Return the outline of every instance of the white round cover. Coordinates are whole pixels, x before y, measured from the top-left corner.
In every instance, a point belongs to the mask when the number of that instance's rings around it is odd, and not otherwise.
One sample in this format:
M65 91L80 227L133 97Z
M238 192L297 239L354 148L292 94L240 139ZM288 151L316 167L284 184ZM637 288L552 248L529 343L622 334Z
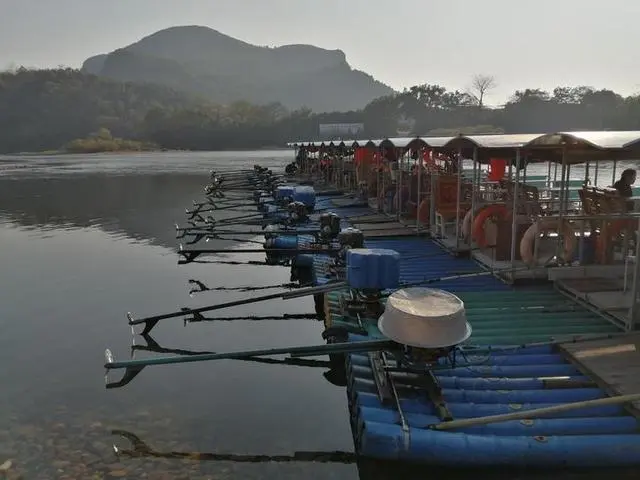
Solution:
M442 348L457 345L467 340L471 335L472 330L466 319L464 304L460 298L443 290L420 287L414 287L399 290L390 295L387 301L385 310L378 322L379 330L387 337L401 344L421 348Z

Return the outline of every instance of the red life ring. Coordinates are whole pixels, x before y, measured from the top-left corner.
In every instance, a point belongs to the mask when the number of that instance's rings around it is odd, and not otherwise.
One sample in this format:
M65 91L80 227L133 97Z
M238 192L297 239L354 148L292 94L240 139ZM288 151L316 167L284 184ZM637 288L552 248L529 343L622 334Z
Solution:
M505 205L497 204L491 204L483 207L478 211L474 219L471 231L472 233L472 238L479 247L483 248L487 246L487 242L484 229L486 221L491 217L497 217L502 219L509 215L509 211Z
M470 237L472 228L471 222L472 214L473 213L474 220L475 218L480 210L481 210L486 206L477 206L474 213L471 209L468 210L463 219L461 228L461 232L464 240L468 241Z
M558 220L552 219L540 219L528 228L524 234L520 243L520 254L523 261L528 265L533 265L536 261L534 254L535 244L540 235L549 231L558 231ZM560 229L564 239L564 247L561 257L566 262L572 262L575 245L575 233L573 229L567 221L563 221Z

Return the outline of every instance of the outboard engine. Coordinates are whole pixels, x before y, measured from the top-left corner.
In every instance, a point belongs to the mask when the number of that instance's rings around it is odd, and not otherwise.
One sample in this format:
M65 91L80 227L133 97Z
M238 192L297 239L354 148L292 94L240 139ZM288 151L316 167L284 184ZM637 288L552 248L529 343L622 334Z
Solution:
M298 167L295 162L290 162L285 168L285 173L288 175L292 176L296 174L298 169Z
M266 262L271 265L290 265L292 260L296 255L296 251L298 247L298 238L296 234L288 235L269 233L265 233L265 239L264 246L266 258ZM277 228L277 225L269 225L266 229L271 229L271 232Z
M316 194L313 186L301 185L295 188L293 194L293 200L304 204L307 210L308 214L311 214L315 210L316 198Z
M265 194L262 194L258 199L258 205L257 207L258 211L263 212L267 212L269 206L272 206L273 200L274 199L270 196Z
M334 213L323 213L320 217L320 231L316 235L316 241L319 243L325 243L336 238L340 233L340 226L341 220L340 216Z
M260 197L265 196L265 197L268 196L267 192L263 190L259 189L253 192L253 196L254 202L258 203L260 198Z
M294 201L293 198L295 187L288 185L281 185L274 188L273 197L275 198L276 204L285 207Z
M304 222L304 221L308 220L307 208L303 202L295 201L288 204L287 209L291 223L295 224Z
M328 270L332 277L342 279L345 275L345 270L347 254L349 250L354 249L364 248L364 236L363 232L357 229L349 227L340 231L337 236L337 239L340 247L338 252L334 258L332 263L328 265Z
M369 320L377 321L385 307L381 299L381 295L384 290L397 288L400 280L400 256L396 251L383 249L367 249L359 247L362 243L362 232L352 229L345 233L341 232L342 238L346 248L346 279L350 289L347 294L339 295L338 300L340 307L340 312L348 322L361 326L366 325ZM342 326L335 326L331 325L321 334L328 343L336 343L346 341L349 332ZM344 354L333 354L330 358L332 365L337 364L344 360ZM347 243L358 246L359 248L347 248Z
M400 271L400 256L398 252L386 249L373 249L355 248L347 250L346 257L346 278L350 288L349 295L339 297L342 314L352 316L365 315L369 318L378 318L384 310L384 304L380 301L382 291L399 287Z
M271 224L266 226L264 233L265 240L266 240L265 244L265 248L269 248L272 247L272 242L268 241L274 239L278 236L278 233L276 233L279 229L277 225L273 225Z

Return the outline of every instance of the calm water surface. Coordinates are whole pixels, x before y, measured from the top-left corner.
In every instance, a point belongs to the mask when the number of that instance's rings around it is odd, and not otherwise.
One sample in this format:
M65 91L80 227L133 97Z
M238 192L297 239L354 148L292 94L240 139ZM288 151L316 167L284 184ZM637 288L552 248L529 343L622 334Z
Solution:
M188 279L198 279L210 287L283 284L289 281L289 268L234 265L177 265L174 223L184 221L184 208L200 197L210 168L225 170L250 167L255 163L280 169L291 157L290 152L257 152L25 157L0 157L0 463L10 460L9 478L40 479L78 479L137 478L158 479L293 478L307 479L424 478L426 471L422 468L388 474L392 467L372 462L365 465L276 461L247 462L247 455L291 455L297 451L352 451L345 392L324 380L322 369L228 361L149 367L125 388L106 391L103 385L104 348L110 348L116 359L130 359L132 338L125 316L127 310L146 315L247 297L254 293L208 292L189 297ZM321 325L312 320L247 322L243 321L184 325L180 319L165 321L154 330L154 338L162 347L219 351L320 343ZM220 311L221 316L260 315L313 312L310 298L291 301L272 301ZM112 445L129 450L132 444L113 430L132 433L161 456L115 457ZM186 457L191 452L231 455L223 459ZM218 242L216 246L253 247L229 242ZM525 478L493 474L490 478ZM247 257L226 255L228 261ZM452 472L440 472L439 476L451 478Z
M187 478L357 478L356 466L334 464L203 462L146 458L115 458L111 444L130 449L129 441L110 434L113 429L131 432L155 450L231 454L287 455L299 451L351 450L344 391L323 380L322 369L273 366L231 361L149 368L126 388L105 391L102 365L104 348L111 348L117 360L130 358L131 334L124 315L127 310L143 315L241 298L251 294L235 292L207 292L190 299L188 279L197 278L210 287L281 284L290 281L288 268L233 265L177 265L174 223L184 221L184 208L200 197L210 168L228 169L251 166L256 162L279 168L290 158L287 152L240 152L223 154L147 154L138 156L38 157L0 159L0 392L0 464L11 459L12 469L28 479L75 478ZM162 347L228 351L234 349L318 343L320 326L316 321L225 322L187 325L179 319L161 324L154 332L154 338ZM284 312L282 302L274 301L221 311L220 315L276 315ZM311 300L288 301L286 311L293 313L313 312Z

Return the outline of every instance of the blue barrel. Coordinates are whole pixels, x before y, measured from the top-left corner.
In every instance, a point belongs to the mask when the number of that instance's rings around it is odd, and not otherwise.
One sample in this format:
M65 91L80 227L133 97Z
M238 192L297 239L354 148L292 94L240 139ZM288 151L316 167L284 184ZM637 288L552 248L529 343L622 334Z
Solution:
M277 187L275 197L276 195L276 199L292 198L294 196L295 188L294 186L288 185L283 185L285 186L281 186Z
M272 239L270 248L279 249L297 249L298 240L296 235L280 235Z
M302 203L311 210L315 209L316 198L316 194L314 188L310 186L296 186L292 196L294 201L297 201Z
M347 282L352 288L361 289L368 289L383 290L397 288L399 284L400 276L400 257L399 253L393 250L385 249L352 249L347 252L346 260L347 266Z

